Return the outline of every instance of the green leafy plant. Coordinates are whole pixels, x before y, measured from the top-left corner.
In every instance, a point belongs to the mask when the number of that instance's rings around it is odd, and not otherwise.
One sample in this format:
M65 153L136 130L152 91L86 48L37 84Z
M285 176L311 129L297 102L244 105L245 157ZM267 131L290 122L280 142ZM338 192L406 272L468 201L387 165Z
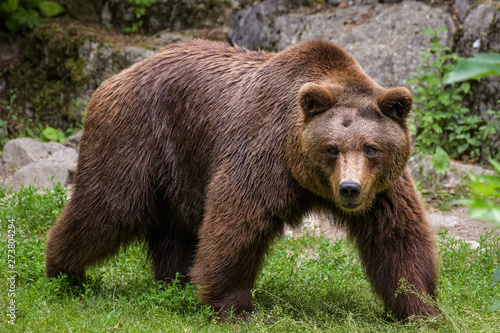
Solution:
M83 128L83 125L85 121L87 112L86 108L86 104L82 99L78 98L76 98L73 102L77 112L81 114L81 120L76 124L78 128Z
M45 142L57 142L62 143L67 139L65 134L62 130L53 128L49 126L45 126L47 127L42 131L40 139L40 141Z
M474 197L462 200L459 202L470 206L469 216L474 219L478 219L500 223L500 163L490 158L489 161L496 170L498 174L494 175L477 175L471 174L469 175L471 182L468 184Z
M441 147L437 146L434 154L432 157L433 167L434 165L434 171L439 174L446 174L447 172L450 168L450 158L448 154Z
M40 14L46 17L51 17L59 15L65 11L63 7L54 1L36 0L4 0L0 6L0 17L4 19L5 26L12 32L17 32L25 23L29 28L33 28L42 22L43 18Z
M447 84L452 84L466 80L479 79L482 77L494 75L500 75L500 53L490 53L486 54L482 54L460 61L456 66L445 78L444 83ZM500 149L498 148L500 145L500 110L487 110L486 112L490 118L487 123L479 127L479 137L482 143L483 154L487 154L497 160L500 160Z
M446 77L444 81L445 84L451 84L472 79L478 79L482 77L494 75L500 75L500 53L489 53L487 54L482 54L469 58L465 59L458 63Z
M419 69L419 73L416 78L408 80L407 84L416 85L414 89L416 93L414 99L416 106L413 115L413 121L410 125L412 134L416 135L416 151L428 154L438 154L442 156L437 160L445 162L445 154L455 159L480 157L482 143L477 137L483 138L486 129L484 120L479 116L470 114L470 110L462 105L463 96L470 93L470 85L467 81L460 84L446 84L444 80L455 66L456 62L462 59L456 53L452 53L450 48L441 45L438 35L447 29L442 28L437 30L427 29L422 32L431 35L432 48L424 53L421 59L425 62ZM440 168L442 172L447 170ZM437 149L442 147L442 151Z
M124 28L125 32L132 33L136 33L141 28L143 24L143 20L141 18L145 15L147 8L149 8L152 4L156 3L157 0L128 0L130 4L132 4L131 10L133 11L137 20L136 22L133 22L131 26Z

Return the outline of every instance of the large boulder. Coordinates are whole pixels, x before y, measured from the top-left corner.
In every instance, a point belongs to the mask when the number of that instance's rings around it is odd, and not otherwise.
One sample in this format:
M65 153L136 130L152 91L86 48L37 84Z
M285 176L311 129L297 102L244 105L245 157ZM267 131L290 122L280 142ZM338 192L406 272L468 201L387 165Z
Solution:
M76 166L78 155L76 150L55 142L43 143L31 138L20 138L9 141L4 148L2 156L2 169L3 187L11 187L16 191L23 185L36 185L42 187L51 187L52 185L60 182L62 186L66 186L72 182L76 171Z
M426 28L437 29L444 26L449 30L440 36L445 44L451 45L455 27L450 15L441 8L432 8L423 2L407 1L390 6L378 4L331 8L327 12L310 15L298 13L280 14L288 7L283 6L283 11L267 12L265 5L269 0L255 7L239 12L235 16L229 35L233 43L253 49L261 48L272 51L281 51L287 47L307 40L318 39L329 40L348 50L359 62L365 71L380 84L387 87L403 86L408 78L414 77L421 63L420 56L431 47L429 36L419 33Z
M42 188L50 188L54 185L59 183L64 187L74 182L75 168L74 164L68 159L64 160L52 160L54 159L41 160L28 165L16 171L13 176L4 183L4 187L11 187L15 192L23 186L33 185Z
M147 44L150 49L155 52L167 45L175 43L186 42L193 39L195 35L191 33L172 32L165 30L157 33L148 38Z
M328 0L328 3L334 5L338 6L336 5L346 4L349 6L365 5L370 4L382 3L387 4L401 3L404 0L352 0L348 1L342 0Z
M466 15L468 11L477 1L478 0L455 0L454 3L454 7L458 12L458 14L461 20L463 20Z
M438 183L440 187L453 191L458 186L467 182L469 173L480 175L494 175L493 171L481 167L481 166L469 164L464 164L454 161L450 161L450 169L445 175L435 172L432 160L432 156L416 154L411 157L408 164L408 168L413 178L419 182L423 188L434 188Z
M44 143L32 138L18 138L7 142L4 147L1 160L2 170L6 171L12 169L16 170L20 168L43 158L47 158L59 150L64 149L64 146L55 142L50 142Z
M75 149L78 153L79 152L80 142L83 134L83 130L84 129L80 130L68 138L63 144L64 146Z
M16 104L22 106L29 116L37 115L43 124L48 124L54 127L67 127L79 122L86 105L94 91L103 81L134 63L152 55L153 51L143 47L128 47L114 46L114 41L110 37L91 28L74 22L68 23L53 21L41 25L36 28L28 40L23 55L23 63L13 73L11 79L11 86L18 88Z
M308 0L265 0L257 5L237 12L234 17L229 31L228 36L232 43L241 46L251 49L262 49L276 51L276 37L272 35L273 29L275 25L275 20L282 15L308 4Z
M465 57L470 57L476 54L495 52L500 52L500 3L492 1L488 3L477 5L469 10L464 20L462 28L457 33L455 39L456 39L454 48L459 55ZM481 115L486 121L490 121L490 116L485 112L488 110L499 110L500 108L497 102L500 98L500 76L482 78L480 81L471 81L471 89L472 93L469 98L469 107L473 113Z

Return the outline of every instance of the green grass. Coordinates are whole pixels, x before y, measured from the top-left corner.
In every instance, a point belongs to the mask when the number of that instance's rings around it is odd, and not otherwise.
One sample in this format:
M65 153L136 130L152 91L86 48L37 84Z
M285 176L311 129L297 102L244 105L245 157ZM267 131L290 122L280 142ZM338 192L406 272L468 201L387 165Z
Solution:
M198 303L194 286L182 288L176 283L165 285L154 281L142 244L135 243L101 266L88 271L85 281L75 286L65 277L49 282L44 273L44 246L47 228L57 219L65 203L65 190L56 186L54 191L37 191L33 186L15 193L0 192L0 220L2 225L0 252L2 260L0 266L0 332L100 332L111 331L134 332L396 332L428 331L414 325L395 321L385 310L381 302L371 291L356 253L350 243L343 241L331 242L326 238L307 236L298 239L282 238L274 244L260 274L253 293L258 311L251 322L216 323L212 309ZM435 324L439 332L497 332L500 325L500 312L490 311L491 305L500 293L500 286L490 288L491 279L500 259L500 238L487 234L482 237L479 248L473 251L468 245L443 233L437 238L441 259L438 304L443 313L440 323ZM16 247L16 287L17 317L14 325L8 324L7 307L9 300L7 279L10 275L7 258L9 218L14 220Z

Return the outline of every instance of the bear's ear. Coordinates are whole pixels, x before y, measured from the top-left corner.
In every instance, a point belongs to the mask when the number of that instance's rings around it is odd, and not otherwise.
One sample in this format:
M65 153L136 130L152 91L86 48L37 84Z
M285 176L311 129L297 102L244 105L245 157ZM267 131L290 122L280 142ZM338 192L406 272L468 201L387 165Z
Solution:
M379 95L377 100L377 104L382 113L396 121L401 122L405 121L412 107L413 100L410 92L408 89L400 87L388 90Z
M298 96L298 103L302 110L306 119L310 118L327 110L335 104L336 98L334 91L329 87L313 83L306 83L300 88Z

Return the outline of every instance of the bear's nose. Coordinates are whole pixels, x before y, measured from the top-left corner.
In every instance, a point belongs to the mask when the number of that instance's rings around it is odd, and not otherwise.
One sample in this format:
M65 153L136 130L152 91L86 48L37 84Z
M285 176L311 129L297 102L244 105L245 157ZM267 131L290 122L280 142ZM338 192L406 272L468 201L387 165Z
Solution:
M346 199L352 199L350 200L357 198L360 194L361 190L361 186L357 183L355 182L342 182L339 187L340 196Z

